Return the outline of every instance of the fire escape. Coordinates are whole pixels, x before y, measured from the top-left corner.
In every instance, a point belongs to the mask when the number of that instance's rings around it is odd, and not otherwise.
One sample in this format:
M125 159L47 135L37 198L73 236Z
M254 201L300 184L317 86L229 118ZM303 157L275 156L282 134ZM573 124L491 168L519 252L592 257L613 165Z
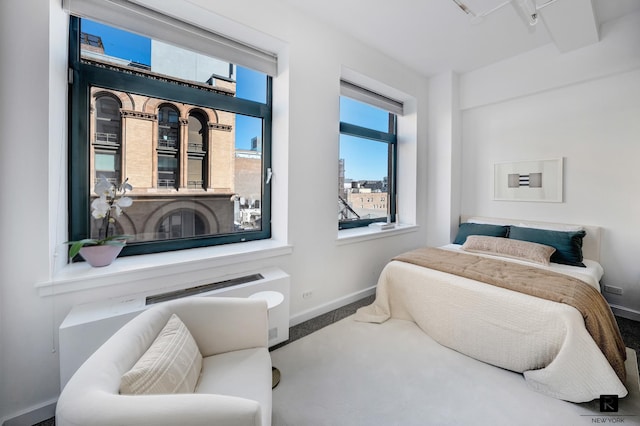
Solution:
M344 198L339 195L338 197L339 221L352 220L360 219L360 216L352 209Z

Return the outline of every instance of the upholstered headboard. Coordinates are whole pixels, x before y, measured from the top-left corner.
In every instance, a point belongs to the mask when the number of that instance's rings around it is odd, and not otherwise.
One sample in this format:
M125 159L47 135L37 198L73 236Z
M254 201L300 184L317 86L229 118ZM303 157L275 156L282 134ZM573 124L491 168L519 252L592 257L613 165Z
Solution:
M560 230L564 229L569 230L576 227L581 227L586 231L586 235L583 241L583 247L582 249L584 258L594 260L600 262L601 228L597 226L587 225L532 221L528 220L512 219L486 217L466 215L461 215L461 223L471 221L475 221L494 224L507 225L515 225L547 227Z

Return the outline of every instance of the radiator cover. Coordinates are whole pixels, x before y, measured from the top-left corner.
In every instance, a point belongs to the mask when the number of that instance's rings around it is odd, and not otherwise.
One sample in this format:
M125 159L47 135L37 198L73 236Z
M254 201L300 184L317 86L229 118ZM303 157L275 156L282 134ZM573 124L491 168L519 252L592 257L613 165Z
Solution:
M281 292L284 296L284 301L279 305L269 310L269 347L289 339L289 324L290 276L278 268L269 268L258 271L220 277L209 282L183 288L173 289L169 291L119 297L103 301L84 304L74 306L59 327L60 380L61 390L81 364L103 343L121 327L141 312L158 303L183 297L247 297L257 292L270 290Z

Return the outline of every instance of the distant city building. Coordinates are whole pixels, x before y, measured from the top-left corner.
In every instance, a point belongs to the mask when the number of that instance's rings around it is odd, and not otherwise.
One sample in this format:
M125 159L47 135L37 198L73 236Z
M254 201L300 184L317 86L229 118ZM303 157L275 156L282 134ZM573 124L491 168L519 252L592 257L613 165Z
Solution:
M347 202L358 214L362 219L369 218L386 216L388 203L388 193L375 188L382 188L382 181L370 182L372 181L360 182L352 182L352 187L348 190L347 197Z
M388 201L388 181L386 177L379 181L361 181L345 178L345 159L339 159L338 184L338 216L341 221L358 219L379 218L387 215Z
M235 219L236 225L242 229L251 229L256 227L261 217L262 169L262 153L257 150L257 138L253 138L251 150L235 150L235 187L237 195L236 200L236 208Z

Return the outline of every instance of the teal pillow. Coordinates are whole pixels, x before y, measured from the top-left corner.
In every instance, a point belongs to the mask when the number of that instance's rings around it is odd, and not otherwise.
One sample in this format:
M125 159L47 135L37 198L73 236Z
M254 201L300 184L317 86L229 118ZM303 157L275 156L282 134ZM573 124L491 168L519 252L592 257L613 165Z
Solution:
M507 237L509 230L509 226L496 225L490 224L462 223L459 227L458 233L453 243L461 245L465 243L467 236L472 235L478 235L498 237Z
M550 259L551 262L573 266L584 267L582 250L583 240L586 234L585 230L575 231L559 231L513 226L510 227L509 238L537 243L542 244L556 248Z

